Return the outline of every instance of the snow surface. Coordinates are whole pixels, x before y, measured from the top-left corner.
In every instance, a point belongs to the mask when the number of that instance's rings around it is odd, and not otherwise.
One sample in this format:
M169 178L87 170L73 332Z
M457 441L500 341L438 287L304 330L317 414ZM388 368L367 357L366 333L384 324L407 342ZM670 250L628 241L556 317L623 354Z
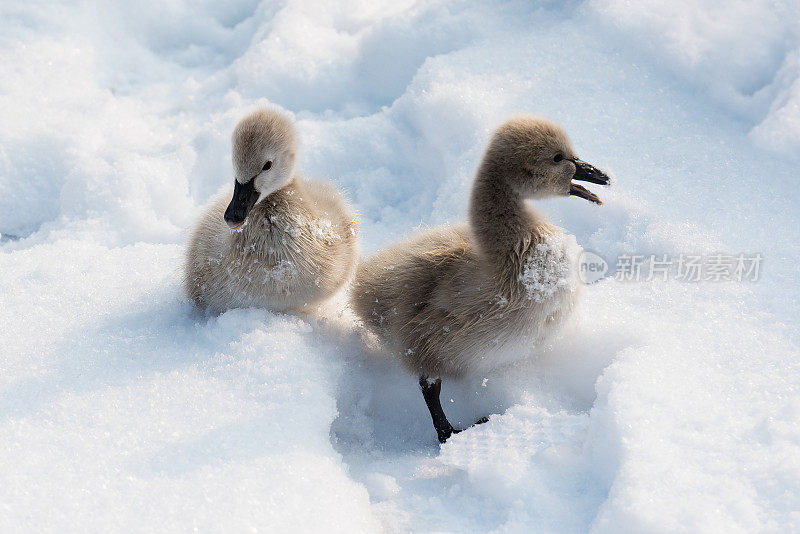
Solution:
M223 531L784 532L800 530L800 252L797 173L800 150L800 3L765 0L501 2L455 1L293 1L49 2L32 0L0 3L0 446L0 531ZM231 182L229 134L238 118L257 105L277 105L295 117L301 141L300 167L311 176L330 179L347 192L361 215L363 251L370 252L421 226L463 220L472 174L493 126L514 112L540 113L563 125L583 159L614 171L616 187L600 191L603 208L573 198L543 202L541 208L585 248L611 261L619 254L762 253L762 278L754 283L618 282L609 277L587 287L574 319L531 364L443 386L443 402L454 423L494 413L489 422L455 436L440 449L415 380L360 331L341 294L314 317L282 316L256 310L233 310L215 318L196 313L181 293L180 269L186 232L203 204Z

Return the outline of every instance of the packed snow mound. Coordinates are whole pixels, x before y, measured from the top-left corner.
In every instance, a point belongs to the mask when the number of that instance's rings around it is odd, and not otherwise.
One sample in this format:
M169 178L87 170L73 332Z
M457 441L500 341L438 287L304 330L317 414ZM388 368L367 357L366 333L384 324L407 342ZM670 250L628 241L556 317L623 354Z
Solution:
M2 257L4 314L27 305L30 313L4 316L4 382L0 405L5 416L0 437L7 454L0 468L5 483L0 491L4 503L14 504L0 512L0 524L5 531L94 530L182 530L188 528L223 530L308 531L318 528L320 516L331 531L375 530L366 490L349 478L329 439L329 428L337 413L335 387L343 366L340 344L319 336L305 320L252 310L232 310L218 317L205 317L192 310L180 291L181 246L138 245L114 249L77 242L60 241ZM35 333L52 341L27 351L12 344ZM29 256L26 266L39 265L35 270L14 268L20 254ZM61 259L70 256L67 273Z
M665 61L669 69L689 84L701 89L708 88L720 104L747 118L752 124L751 136L764 148L796 155L800 144L796 133L800 127L800 71L797 64L800 51L800 2L751 1L739 0L721 3L710 0L683 0L667 3L648 1L632 3L619 0L589 0L588 5L592 16L598 16L616 34L624 28L623 38Z
M2 531L244 530L593 532L773 532L798 530L800 495L800 331L797 159L800 152L800 15L796 1L636 3L608 0L553 2L280 2L43 2L35 0L0 4L0 422ZM209 317L195 311L180 290L183 244L188 229L208 200L231 186L230 133L240 116L259 105L281 109L298 124L302 173L331 180L346 192L360 214L362 247L368 253L421 227L464 220L472 175L494 127L512 113L547 116L564 127L582 159L614 172L615 186L602 191L603 208L570 198L543 202L537 207L588 251L609 263L608 277L584 288L581 303L561 333L523 364L443 385L442 400L450 420L462 426L490 414L489 422L456 435L440 449L415 380L362 329L340 295L311 316L291 317L247 308ZM620 255L711 255L759 253L765 259L757 282L617 281L613 276ZM337 240L323 219L308 222L320 238Z

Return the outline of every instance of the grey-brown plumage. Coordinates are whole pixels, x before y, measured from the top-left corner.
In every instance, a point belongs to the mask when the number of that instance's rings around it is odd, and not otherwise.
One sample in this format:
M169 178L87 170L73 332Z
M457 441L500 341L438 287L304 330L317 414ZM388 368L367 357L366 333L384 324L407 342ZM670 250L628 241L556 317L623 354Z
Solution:
M467 225L436 228L378 252L358 267L351 295L352 305L359 317L400 357L407 368L423 377L420 382L441 442L453 432L438 404L439 381L427 377L460 376L478 373L532 355L543 340L572 310L580 288L577 260L580 250L573 237L547 222L544 216L526 204L525 199L575 195L600 204L598 197L571 181L575 179L607 184L609 177L577 158L565 132L545 119L526 116L511 119L496 130L474 179Z
M213 200L194 227L187 248L185 267L185 287L187 295L199 306L217 312L239 307L260 307L276 311L301 311L320 302L338 290L351 277L357 257L357 225L354 214L341 194L328 184L305 179L294 172L296 148L294 128L286 118L272 110L259 110L245 117L237 126L232 137L233 160L236 183L233 195L228 193Z

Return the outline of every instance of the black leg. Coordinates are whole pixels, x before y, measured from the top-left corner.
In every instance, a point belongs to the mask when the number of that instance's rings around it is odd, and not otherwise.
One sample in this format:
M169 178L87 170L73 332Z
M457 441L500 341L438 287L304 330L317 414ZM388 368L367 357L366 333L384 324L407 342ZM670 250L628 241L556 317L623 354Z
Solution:
M444 412L440 402L441 379L432 380L424 375L420 377L419 384L424 398L431 415L432 421L437 433L439 442L443 443L454 433L461 432L453 427L448 420Z
M451 425L446 416L440 403L441 379L438 378L434 380L430 379L426 376L422 375L420 378L419 383L424 398L431 415L432 420L440 443L444 443L451 435L462 431L462 429L456 428ZM488 421L488 417L481 417L474 425L482 424Z

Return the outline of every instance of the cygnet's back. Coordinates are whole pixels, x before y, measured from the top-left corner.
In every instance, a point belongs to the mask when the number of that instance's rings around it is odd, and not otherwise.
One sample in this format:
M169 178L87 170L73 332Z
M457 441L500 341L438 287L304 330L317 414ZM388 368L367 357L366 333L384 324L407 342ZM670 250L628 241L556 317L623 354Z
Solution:
M577 298L580 285L574 266L580 253L575 239L542 221L530 236L524 254L504 272L486 265L467 225L438 227L382 250L359 266L350 299L358 315L378 332L412 372L434 377L476 375L525 358L569 313Z

